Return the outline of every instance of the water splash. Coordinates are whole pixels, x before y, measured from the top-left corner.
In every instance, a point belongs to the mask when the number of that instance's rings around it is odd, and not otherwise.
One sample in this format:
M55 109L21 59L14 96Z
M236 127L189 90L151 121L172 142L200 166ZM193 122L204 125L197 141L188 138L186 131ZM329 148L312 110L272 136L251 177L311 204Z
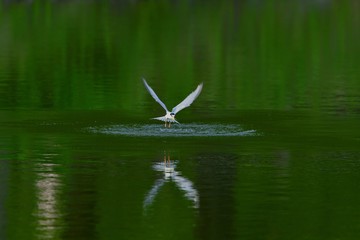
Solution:
M140 137L219 137L242 136L256 136L260 134L255 130L245 130L241 125L233 124L186 124L174 125L170 128L166 128L162 125L156 124L121 124L117 125L112 125L96 127L92 127L88 128L88 132L96 133L112 135L118 135Z

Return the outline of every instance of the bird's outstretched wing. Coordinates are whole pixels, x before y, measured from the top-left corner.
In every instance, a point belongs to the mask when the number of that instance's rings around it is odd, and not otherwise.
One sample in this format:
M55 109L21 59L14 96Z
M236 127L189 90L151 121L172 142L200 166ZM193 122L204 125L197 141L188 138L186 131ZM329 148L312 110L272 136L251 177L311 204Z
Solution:
M155 100L157 102L168 112L170 112L167 109L166 105L162 102L151 87L149 86L144 78L141 79L143 80L145 87L146 87L148 91Z
M172 110L172 112L176 114L178 112L185 108L190 106L195 99L197 98L201 91L203 86L203 83L202 83L198 85L195 91L194 91L190 94L180 103L175 107Z

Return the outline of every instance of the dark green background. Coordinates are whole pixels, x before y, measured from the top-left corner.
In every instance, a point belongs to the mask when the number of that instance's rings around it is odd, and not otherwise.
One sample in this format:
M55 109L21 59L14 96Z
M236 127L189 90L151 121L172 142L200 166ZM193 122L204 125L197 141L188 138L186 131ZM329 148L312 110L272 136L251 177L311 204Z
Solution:
M360 5L357 0L331 1L162 1L3 1L0 5L0 239L315 239L358 239L360 235L359 214L360 126ZM148 119L163 115L163 110L150 96L140 81L144 76L170 109L177 104L200 83L204 83L203 92L191 107L180 112L177 117L185 130L188 123L203 124L237 124L246 129L255 129L258 135L239 137L132 137L91 133L88 129L127 124L154 124L155 130L162 124ZM144 198L156 180L164 175L152 169L153 164L162 161L165 150L177 164L177 170L193 183L200 196L199 208L194 208L174 182L166 182L148 209L143 208Z

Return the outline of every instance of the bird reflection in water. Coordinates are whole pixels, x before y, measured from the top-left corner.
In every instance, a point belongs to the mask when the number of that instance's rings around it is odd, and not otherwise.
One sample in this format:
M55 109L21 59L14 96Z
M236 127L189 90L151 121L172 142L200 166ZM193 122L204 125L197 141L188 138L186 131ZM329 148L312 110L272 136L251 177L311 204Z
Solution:
M176 171L176 168L178 161L174 160L171 160L170 153L167 154L164 150L164 157L163 162L157 162L152 166L155 171L163 172L163 178L156 180L151 189L146 195L144 202L144 210L148 207L153 203L156 196L159 192L163 185L164 185L168 182L174 182L179 189L183 192L185 197L193 203L194 208L199 208L199 196L198 192L194 187L192 182L188 179L182 176L179 171Z

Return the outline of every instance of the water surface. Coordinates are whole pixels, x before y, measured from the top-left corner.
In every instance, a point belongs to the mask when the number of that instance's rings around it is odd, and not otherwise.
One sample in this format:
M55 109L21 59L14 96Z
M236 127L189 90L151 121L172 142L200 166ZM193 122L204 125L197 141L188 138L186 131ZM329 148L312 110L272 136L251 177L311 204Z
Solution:
M177 125L173 124L172 128L166 127L162 125L158 124L138 124L134 125L117 125L103 126L96 128L92 127L85 130L90 132L114 135L118 135L138 137L202 137L206 137L247 136L251 136L258 135L255 130L247 130L243 129L240 125L230 124L179 124Z

